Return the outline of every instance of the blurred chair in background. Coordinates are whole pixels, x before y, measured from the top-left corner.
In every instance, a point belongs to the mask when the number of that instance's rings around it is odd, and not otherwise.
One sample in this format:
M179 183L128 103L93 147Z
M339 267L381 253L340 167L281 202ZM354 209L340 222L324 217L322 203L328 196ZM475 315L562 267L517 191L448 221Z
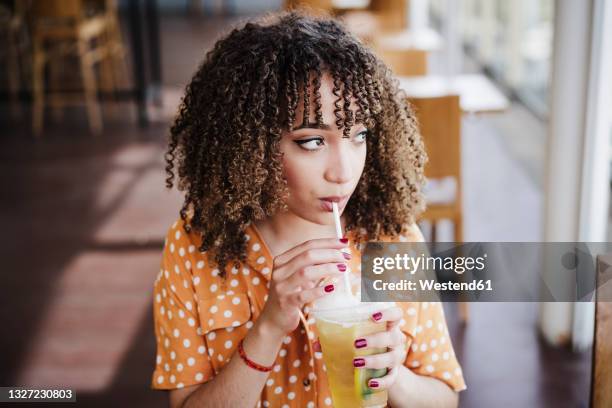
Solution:
M88 14L103 14L106 20L105 34L105 38L108 57L103 59L102 63L101 78L101 88L108 92L113 92L128 87L127 80L128 69L126 63L126 58L127 54L124 45L119 18L118 4L117 0L87 0L86 5L88 9Z
M26 85L26 72L29 67L28 53L29 47L29 40L26 27L26 5L23 0L16 0L10 8L7 4L0 4L0 60L6 68L6 80L10 102L11 117L16 118L21 114L19 96L19 91Z
M432 242L436 236L436 221L443 219L449 219L453 221L454 227L454 242L463 242L463 228L461 174L461 113L458 94L444 96L421 98L410 98L409 102L414 106L429 159L425 169L425 175L429 181L426 187L427 208L422 218L432 222Z
M425 169L425 174L427 181L424 192L427 204L426 210L421 216L420 220L427 220L431 225L431 241L436 242L436 235L437 222L444 219L452 220L454 227L454 242L463 243L462 179L461 174L461 112L458 94L432 97L416 98L408 98L414 108L429 160ZM468 303L464 301L458 304L459 315L462 322L466 323L469 319L469 310Z
M423 27L411 27L408 19L410 0L372 0L371 8L377 16L379 27L371 41L371 46L380 57L392 68L396 75L403 76L423 76L429 74L428 67L429 53L440 50L442 41L440 36L433 30Z
M409 0L371 0L366 11L351 11L340 15L351 32L359 37L367 44L372 47L378 56L399 76L422 76L428 74L428 55L439 48L437 41L431 39L428 33L410 31L408 16L409 12Z
M377 55L390 67L396 76L402 76L406 77L415 76L423 76L428 74L428 52L424 50L405 48L407 49L385 48L381 47L376 50Z
M368 8L375 16L378 21L378 27L381 32L395 32L405 30L408 26L408 14L409 0L370 0L370 4Z
M116 5L114 1L103 1L104 10L87 7L96 3L83 0L34 0L31 4L33 56L33 132L39 136L43 127L45 103L60 108L69 104L85 102L90 129L94 135L102 131L102 120L98 95L98 88L95 67L100 62L102 84L104 89L115 90L118 76L113 73L112 58L118 58L124 54L116 13ZM64 90L62 84L57 83L63 71L63 62L70 56L76 57L79 64L84 98ZM51 84L45 82L45 66L49 67L49 77ZM50 89L54 91L46 95L45 89Z

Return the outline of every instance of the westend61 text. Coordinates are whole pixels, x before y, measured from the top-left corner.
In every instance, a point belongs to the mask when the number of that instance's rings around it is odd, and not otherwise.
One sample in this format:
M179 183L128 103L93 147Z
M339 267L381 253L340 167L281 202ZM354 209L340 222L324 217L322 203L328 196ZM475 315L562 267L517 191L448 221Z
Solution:
M414 291L418 290L425 291L493 291L491 280L474 280L470 282L438 282L432 279L428 280L419 280L418 283L414 281L402 280L395 282L386 282L382 280L373 280L372 285L375 290L384 291L388 290L397 291Z

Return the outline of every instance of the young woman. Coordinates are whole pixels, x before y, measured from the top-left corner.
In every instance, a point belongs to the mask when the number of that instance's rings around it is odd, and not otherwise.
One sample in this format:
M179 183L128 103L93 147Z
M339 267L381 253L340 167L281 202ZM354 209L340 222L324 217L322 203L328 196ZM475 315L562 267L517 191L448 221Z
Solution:
M309 303L336 290L332 280L347 272L359 277L361 243L368 241L424 240L414 220L424 207L421 191L426 155L412 114L386 66L335 21L288 13L250 22L218 41L190 82L171 133L167 158L168 188L175 180L186 196L179 220L168 230L161 268L154 287L154 316L158 353L151 387L170 391L170 406L277 407L308 407L332 405L331 396L313 319L309 315ZM355 359L355 367L388 368L387 375L368 381L371 389L388 389L390 406L457 406L457 392L466 387L454 353L440 303L397 303L397 307L373 314L372 319L388 323L386 332L357 339L355 347L387 348L387 352ZM335 239L331 203L338 202L346 238Z

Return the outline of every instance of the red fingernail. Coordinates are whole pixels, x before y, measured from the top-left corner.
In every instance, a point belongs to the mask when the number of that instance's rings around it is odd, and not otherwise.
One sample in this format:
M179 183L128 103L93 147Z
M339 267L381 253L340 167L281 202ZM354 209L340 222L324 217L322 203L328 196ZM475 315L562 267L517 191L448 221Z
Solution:
M377 312L372 315L372 318L376 321L380 320L382 318L382 314L381 312Z
M369 385L369 387L374 388L378 388L379 386L379 385L378 381L374 380L370 380Z
M337 268L342 272L346 271L347 268L345 264L337 264Z
M349 239L348 241L348 238L344 237L338 240L340 241L340 242L344 244L348 243Z
M351 259L351 255L350 253L342 252L343 255L345 259L349 260Z
M365 364L365 360L362 358L355 358L353 361L354 368L355 367L363 367Z
M355 340L354 344L356 348L362 348L367 346L367 340L362 338L360 339Z
M328 293L333 291L334 289L334 285L332 284L330 284L324 287L324 291Z

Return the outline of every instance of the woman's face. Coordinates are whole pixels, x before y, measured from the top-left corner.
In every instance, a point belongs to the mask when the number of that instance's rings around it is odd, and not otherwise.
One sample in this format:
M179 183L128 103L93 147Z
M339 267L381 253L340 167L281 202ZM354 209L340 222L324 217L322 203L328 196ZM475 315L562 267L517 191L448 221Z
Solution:
M281 141L281 149L283 156L284 174L288 184L289 194L287 201L289 211L306 220L323 225L333 223L331 201L337 201L341 215L358 183L363 172L366 156L366 129L363 124L356 124L350 130L350 138L343 138L343 132L335 125L334 102L337 97L332 93L334 80L328 75L322 75L320 88L323 124L322 128L316 125L313 92L310 93L310 107L309 122L315 122L303 126L303 100L299 101L296 111L294 130L290 132L284 132ZM352 101L351 109L356 112L355 101Z

